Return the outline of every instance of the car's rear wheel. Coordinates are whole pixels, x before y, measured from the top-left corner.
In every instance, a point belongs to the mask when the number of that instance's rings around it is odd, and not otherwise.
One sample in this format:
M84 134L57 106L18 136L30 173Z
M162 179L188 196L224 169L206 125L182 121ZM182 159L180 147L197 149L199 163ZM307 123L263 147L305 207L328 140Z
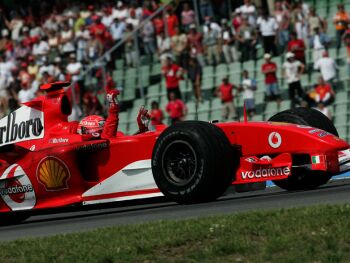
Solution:
M153 151L152 162L152 169L155 181L157 185L164 195L179 203L188 203L212 201L221 196L233 180L234 176L239 164L239 150L231 145L228 139L221 129L210 123L197 121L187 121L185 122L180 122L167 128L158 138Z
M270 118L269 121L278 122L283 122L296 124L305 125L321 129L337 136L338 136L338 133L332 122L323 114L316 110L308 108L294 108L296 109L286 110L278 113ZM315 188L328 182L332 176L331 174L319 171L311 171L304 168L292 168L292 175L286 179L273 181L276 185L284 189L289 190L299 190L310 189Z

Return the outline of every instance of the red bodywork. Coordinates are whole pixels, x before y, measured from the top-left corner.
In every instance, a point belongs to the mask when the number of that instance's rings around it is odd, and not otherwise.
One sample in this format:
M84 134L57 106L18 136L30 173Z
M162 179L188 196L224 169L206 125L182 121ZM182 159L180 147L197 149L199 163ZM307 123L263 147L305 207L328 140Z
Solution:
M76 132L77 122L68 122L67 117L70 113L70 106L63 89L59 87L53 88L47 87L47 95L25 104L44 113L44 133L43 138L24 141L6 146L0 154L0 212L60 207L75 204L89 204L152 197L162 195L154 182L151 170L151 161L152 151L157 138L167 126L157 126L157 130L130 136L125 135L118 131L117 137L107 140L88 140ZM338 153L349 148L348 144L339 138L314 128L289 124L262 122L237 123L216 123L222 129L231 143L241 147L242 156L240 162L240 166L232 184L240 184L282 179L290 176L294 156L307 156L310 169L330 172L335 174L339 172Z

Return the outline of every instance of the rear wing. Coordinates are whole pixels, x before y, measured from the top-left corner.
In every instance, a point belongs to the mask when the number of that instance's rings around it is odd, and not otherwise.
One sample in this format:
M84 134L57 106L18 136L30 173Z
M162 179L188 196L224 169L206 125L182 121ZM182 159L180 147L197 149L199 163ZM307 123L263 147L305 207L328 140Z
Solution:
M30 140L40 139L44 137L44 116L43 111L38 109L40 105L36 105L36 107L29 107L24 105L20 108L6 116L0 120L0 147L7 145Z

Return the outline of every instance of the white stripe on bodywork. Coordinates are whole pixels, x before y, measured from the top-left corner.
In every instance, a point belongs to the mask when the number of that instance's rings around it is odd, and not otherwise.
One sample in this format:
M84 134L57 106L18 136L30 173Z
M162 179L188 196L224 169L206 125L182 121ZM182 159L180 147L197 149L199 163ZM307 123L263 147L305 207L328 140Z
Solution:
M148 194L136 195L120 197L103 199L96 200L86 201L83 202L83 205L98 204L111 202L124 201L140 199L143 199L155 197L158 197L165 196L160 192L156 193L152 193Z
M339 152L339 159L338 157L339 162L340 172L350 171L350 150L348 149Z
M339 164L342 164L350 161L350 149L348 149L346 150L340 151L338 155L339 155L338 161L339 159Z
M151 167L151 159L147 159L134 162L126 166L119 171L98 184L94 186L81 195L84 197L122 192L149 189L158 188L154 180Z

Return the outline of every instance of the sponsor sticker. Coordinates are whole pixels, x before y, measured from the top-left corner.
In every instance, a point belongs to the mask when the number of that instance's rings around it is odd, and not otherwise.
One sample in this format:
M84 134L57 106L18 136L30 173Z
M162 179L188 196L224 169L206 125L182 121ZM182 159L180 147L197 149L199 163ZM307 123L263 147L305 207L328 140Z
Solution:
M51 138L49 141L49 143L55 144L60 143L68 143L69 141L69 139L67 138Z
M279 148L282 142L282 138L280 134L277 132L273 132L269 134L268 141L269 145L273 148Z
M330 133L323 131L319 133L318 136L318 137L322 138L328 135L330 135Z
M319 137L322 138L329 135L333 135L328 132L324 131L320 129L313 129L308 132L311 134L315 134Z
M68 189L68 181L70 177L70 173L68 168L65 163L61 160L53 156L48 156L41 160L38 166L37 171L37 177L39 182L49 191L57 191L61 190Z
M257 178L272 177L285 176L289 176L291 172L290 168L288 167L281 167L279 168L261 168L256 170L250 171L242 171L241 174L242 179L252 179Z
M44 121L43 112L26 106L22 106L22 107L5 117L0 120L0 146L34 139L39 139L44 137L44 129L43 125Z
M96 123L91 121L82 120L81 123L82 125L87 126L95 126Z
M319 129L313 129L309 131L310 134L314 134L322 131Z
M99 143L92 143L83 145L76 148L77 151L82 152L87 152L101 150L107 148L108 148L109 144L106 142L103 142Z
M34 189L32 184L29 178L22 168L17 164L13 164L6 169L0 178L0 195L3 200L6 204L12 211L32 209L36 203L36 197Z

